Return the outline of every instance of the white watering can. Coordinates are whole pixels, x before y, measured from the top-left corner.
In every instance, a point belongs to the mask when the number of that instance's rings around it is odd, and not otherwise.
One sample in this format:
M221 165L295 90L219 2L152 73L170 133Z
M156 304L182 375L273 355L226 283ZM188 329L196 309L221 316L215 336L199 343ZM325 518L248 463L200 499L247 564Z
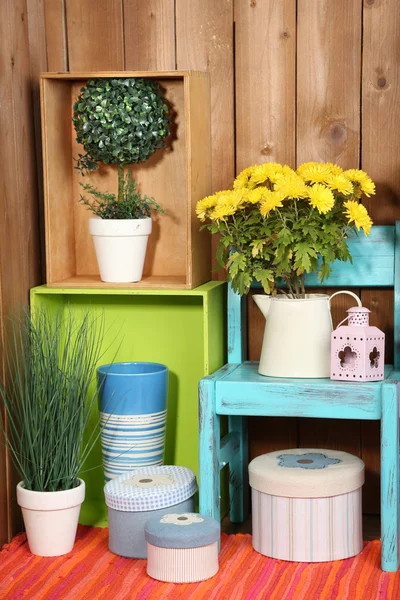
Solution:
M292 299L282 295L278 296L270 296L262 294L256 294L252 297L266 319L262 349L259 366L259 373L266 376L277 377L304 378L324 378L330 376L330 336L333 328L330 307L330 302L333 297L339 294L348 294L356 299L358 306L362 306L362 302L357 295L350 291L345 290L336 292L330 296L322 294L306 294L305 299Z

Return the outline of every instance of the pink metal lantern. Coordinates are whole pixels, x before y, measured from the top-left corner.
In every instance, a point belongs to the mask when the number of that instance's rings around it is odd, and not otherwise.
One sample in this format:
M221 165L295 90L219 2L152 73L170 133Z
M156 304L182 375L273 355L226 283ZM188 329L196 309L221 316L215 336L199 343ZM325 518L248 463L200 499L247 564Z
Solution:
M331 334L331 373L330 378L334 380L357 381L376 381L384 379L384 364L385 334L376 327L369 325L369 317L370 309L362 307L353 307L347 310L348 315ZM348 318L348 326L343 324Z

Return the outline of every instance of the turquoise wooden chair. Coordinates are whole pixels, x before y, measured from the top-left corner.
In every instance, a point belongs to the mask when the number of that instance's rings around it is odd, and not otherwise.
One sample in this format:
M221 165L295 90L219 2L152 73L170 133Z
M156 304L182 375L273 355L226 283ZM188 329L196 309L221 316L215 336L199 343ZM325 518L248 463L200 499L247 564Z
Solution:
M353 264L336 262L331 275L325 285L331 287L395 287L395 321L394 325L395 347L394 366L385 366L385 378L382 382L349 383L327 379L290 379L265 377L258 374L258 362L245 362L245 301L228 287L228 364L199 382L200 441L200 491L200 512L220 520L220 469L229 464L230 518L232 522L243 522L248 516L248 441L246 416L279 416L376 420L381 420L381 478L382 568L386 571L397 571L399 564L399 409L400 351L400 221L394 226L374 226L368 239L363 234L349 241ZM223 414L228 416L228 433L220 440L220 418ZM307 286L320 285L313 274L307 280Z

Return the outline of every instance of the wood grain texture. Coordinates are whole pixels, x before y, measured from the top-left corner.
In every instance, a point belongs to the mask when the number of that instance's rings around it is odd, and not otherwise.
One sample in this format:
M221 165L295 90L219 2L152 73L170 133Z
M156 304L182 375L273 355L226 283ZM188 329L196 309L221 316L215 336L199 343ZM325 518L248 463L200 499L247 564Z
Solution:
M220 461L219 457L220 441L220 416L215 413L215 383L211 375L206 378L202 379L199 385L199 482L199 512L212 517L220 521Z
M37 185L35 163L35 147L31 95L27 8L26 0L10 1L0 3L0 54L2 62L0 70L0 158L2 166L0 174L0 185L2 192L0 196L0 232L1 242L0 249L1 311L2 323L1 336L4 335L4 318L26 306L28 301L29 288L40 282L40 266L39 235L37 200ZM8 462L6 466L6 484L3 478L0 484L0 520L4 523L0 527L2 538L6 527L9 538L22 528L21 514L15 499L15 485L17 478ZM1 446L0 468L4 477L4 452ZM8 514L3 514L6 506Z
M355 419L378 420L381 416L380 400L381 396L380 386L376 382L366 383L356 383L349 385L345 382L332 381L326 378L316 379L283 378L275 377L264 377L258 373L258 362L245 362L216 384L216 409L218 414L258 416L282 416L324 418L330 419L336 418L339 413L343 419ZM388 366L385 369L385 378L389 377L392 367Z
M200 198L210 193L211 179L211 161L209 81L206 73L193 72L149 72L148 77L157 78L173 116L170 135L167 140L167 147L156 152L143 164L132 165L131 170L141 192L155 198L165 210L165 215L154 215L144 266L144 279L135 287L156 286L159 281L168 286L168 276L173 287L195 287L210 279L210 241L205 231L200 232L195 214L195 205ZM75 168L74 158L81 152L71 120L73 104L78 96L83 83L82 74L52 77L47 73L42 79L42 120L43 132L47 281L51 284L85 285L85 277L89 286L97 286L100 282L98 267L93 242L88 232L88 220L92 215L80 202L82 176ZM90 174L90 184L101 190L116 194L117 180L116 165L101 165L97 171ZM107 73L107 77L121 77L121 72ZM126 72L126 77L137 77L136 72Z
M389 224L400 218L400 82L399 56L400 52L400 3L396 0L365 0L363 15L363 80L362 91L362 152L361 159L362 169L366 170L377 184L377 195L366 200L366 205L374 221L379 224Z
M188 241L186 245L186 261L187 281L194 287L211 278L211 242L209 234L206 230L201 230L200 223L196 213L196 205L198 201L212 193L212 161L210 81L208 76L192 76L185 78L185 119L186 123L185 130L187 153L185 163L187 192L189 201L181 204L187 205L187 221ZM179 181L178 172L175 178Z
M5 439L1 429L0 432L0 514L0 547L9 541L9 532L8 495L8 476L9 454L5 446ZM2 298L3 292L0 279L0 324L3 324ZM0 368L1 382L4 383L4 360L2 357ZM2 402L0 405L0 421L4 424L4 408ZM3 330L0 337L0 356L3 357Z
M366 467L366 479L363 490L363 510L368 513L375 514L380 513L380 423L370 422L361 422L360 440L361 442L361 455ZM385 332L385 362L393 365L393 352L394 332L393 327L394 297L393 290L377 289L379 290L361 290L361 296L363 304L371 310L370 323Z
M297 91L297 164L307 161L327 161L339 164L345 168L358 168L359 162L360 128L361 36L361 0L321 0L315 3L307 0L298 0Z
M68 57L66 31L65 8L65 0L43 0L45 20L45 37L47 60L47 69L50 71L68 71Z
M174 0L145 0L123 0L125 61L125 68L132 70L170 70L175 69L175 31Z
M31 81L31 85L33 101L33 109L35 144L36 166L38 189L38 202L41 252L41 256L45 257L44 208L43 172L42 155L41 130L40 103L40 73L47 70L46 26L45 13L45 0L27 0L27 8ZM43 259L41 277L45 281L45 262Z
M177 68L204 70L210 72L211 98L212 174L212 192L230 188L233 182L235 170L234 129L234 75L233 0L190 0L176 0L176 58ZM217 266L215 257L218 237L212 236L213 269ZM213 279L225 279L224 269L213 273Z
M68 67L70 71L76 71L86 69L94 71L103 70L124 70L123 11L122 0L96 0L95 4L92 0L65 0L66 6L66 21L68 56Z
M229 433L227 437L231 436L239 442L230 453L229 466L229 485L230 507L230 521L239 523L243 522L248 518L249 506L249 482L248 465L249 461L248 448L248 417L228 417L229 429Z
M236 0L235 5L235 41L236 99L236 167L238 172L252 164L272 161L294 165L295 159L295 106L296 102L295 83L296 62L295 58L296 44L296 2L292 0L264 0L259 2L247 0Z
M234 8L235 32L235 103L236 125L236 173L251 165L272 161L294 165L295 161L295 107L296 101L295 88L296 52L296 2L292 0L264 0L260 3L247 0L236 0ZM261 418L249 420L250 457L273 450L297 446L297 424L295 419L272 419ZM264 319L250 298L248 304L248 342L250 359L259 359L264 325Z
M176 20L177 68L202 70L210 72L211 96L211 130L213 143L212 148L212 192L226 189L232 185L235 170L234 159L234 114L233 31L233 0L192 0L188 2L184 0L176 0Z

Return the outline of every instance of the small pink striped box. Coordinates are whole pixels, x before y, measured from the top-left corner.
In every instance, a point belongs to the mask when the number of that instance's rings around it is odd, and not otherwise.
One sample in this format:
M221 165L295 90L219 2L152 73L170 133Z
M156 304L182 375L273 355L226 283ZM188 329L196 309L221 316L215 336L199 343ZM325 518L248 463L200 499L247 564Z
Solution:
M361 493L364 480L364 463L358 458L345 452L320 449L291 449L266 454L255 458L249 465L249 477L252 490L252 538L253 548L263 555L278 559L303 562L322 562L348 558L361 552L363 546L362 529L362 508Z
M147 543L147 572L149 576L160 581L176 583L187 583L203 581L212 577L218 572L218 543L220 536L220 525L216 520L206 516L192 513L175 514L172 513L150 519L145 526L145 535Z

